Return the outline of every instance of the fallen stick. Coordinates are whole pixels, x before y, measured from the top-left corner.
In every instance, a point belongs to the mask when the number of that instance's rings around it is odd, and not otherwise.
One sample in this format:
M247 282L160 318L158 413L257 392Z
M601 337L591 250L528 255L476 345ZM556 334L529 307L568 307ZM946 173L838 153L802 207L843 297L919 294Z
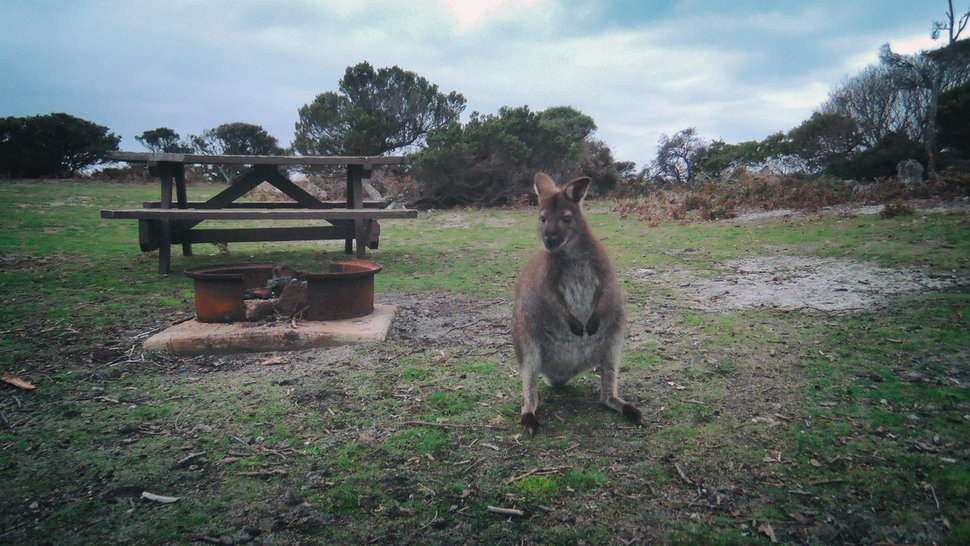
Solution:
M235 474L239 476L252 477L280 476L285 476L286 474L285 470L277 469L279 470L263 471L256 471L238 472Z
M675 463L675 467L682 480L689 485L694 485L694 483L686 474L679 464Z
M170 504L176 502L180 498L176 497L163 496L144 491L142 494L141 498L162 504Z
M191 462L195 460L207 456L206 450L201 452L193 453L180 460L174 467L176 469L182 468L186 466Z
M544 475L556 473L560 470L571 468L568 466L562 466L560 467L545 467L533 469L521 475L513 477L506 481L508 485L534 475Z
M462 424L442 423L438 423L422 421L404 421L402 425L425 426L432 426L448 428L482 428L498 430L509 430L508 427L489 425Z
M503 508L499 507L491 506L487 506L487 510L492 513L511 516L520 516L520 517L525 515L523 511L516 509Z

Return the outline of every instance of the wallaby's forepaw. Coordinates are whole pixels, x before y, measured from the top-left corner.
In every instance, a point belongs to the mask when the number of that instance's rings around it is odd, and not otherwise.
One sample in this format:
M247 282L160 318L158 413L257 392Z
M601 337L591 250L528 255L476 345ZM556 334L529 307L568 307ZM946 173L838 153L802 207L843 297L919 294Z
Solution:
M636 426L643 426L643 415L636 407L629 403L625 403L621 409L622 415Z
M524 429L528 432L530 436L534 436L539 426L538 420L532 412L521 414L520 422Z
M571 332L577 336L582 337L584 334L584 325L573 315L571 314L569 315L568 324Z
M600 325L600 323L598 315L594 314L589 319L586 325L586 333L590 336L594 335L598 329Z

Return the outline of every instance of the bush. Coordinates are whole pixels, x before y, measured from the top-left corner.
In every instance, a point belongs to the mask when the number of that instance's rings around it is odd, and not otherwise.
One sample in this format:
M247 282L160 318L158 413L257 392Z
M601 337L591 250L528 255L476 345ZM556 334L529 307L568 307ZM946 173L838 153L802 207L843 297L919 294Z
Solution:
M928 160L925 148L919 143L902 133L891 132L886 135L874 146L868 149L848 156L844 159L834 160L825 170L826 174L847 179L872 180L884 177L891 177L896 175L896 167L900 161L915 159L925 166Z
M8 117L0 120L0 176L33 178L46 177L69 177L88 167L107 161L107 152L118 150L120 137L108 132L106 127L62 113L22 118Z
M422 196L417 205L438 207L507 205L523 202L531 192L535 173L541 170L559 181L586 174L594 180L598 191L604 192L616 187L621 179L633 169L631 164L614 162L610 151L603 143L587 138L596 129L592 119L571 107L555 107L536 113L525 106L516 108L502 107L497 115L473 114L466 125L455 122L444 128L429 132L425 150L411 156L414 177L422 187Z

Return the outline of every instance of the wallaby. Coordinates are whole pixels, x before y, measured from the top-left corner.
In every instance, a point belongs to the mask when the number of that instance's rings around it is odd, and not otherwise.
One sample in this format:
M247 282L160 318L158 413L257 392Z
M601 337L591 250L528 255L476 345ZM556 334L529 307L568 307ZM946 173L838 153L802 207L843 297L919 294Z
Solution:
M516 285L511 330L522 381L523 397L521 424L530 435L534 435L539 426L535 413L537 406L537 380L540 375L552 386L562 386L580 373L598 367L601 375L601 402L638 426L643 424L642 412L618 396L618 375L622 357L625 317L623 299L612 263L605 249L592 232L583 215L582 204L591 180L587 177L573 179L560 189L545 173L535 175L535 188L539 202L538 236L545 247L533 257L521 274Z

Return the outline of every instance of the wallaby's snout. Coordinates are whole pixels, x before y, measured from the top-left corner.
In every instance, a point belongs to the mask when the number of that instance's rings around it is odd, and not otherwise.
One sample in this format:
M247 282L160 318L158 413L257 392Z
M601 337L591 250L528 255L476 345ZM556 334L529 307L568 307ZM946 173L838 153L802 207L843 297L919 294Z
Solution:
M554 251L561 247L565 240L565 235L562 230L544 218L540 217L540 225L539 230L540 234L540 238L544 246L547 250Z
M589 178L578 179L568 184L569 193L562 191L551 191L556 189L553 183L552 189L541 179L537 175L537 180L541 180L544 184L537 184L536 189L539 199L539 218L538 235L545 248L550 251L557 251L570 242L578 232L587 229L583 222L582 212L580 206L589 183Z

